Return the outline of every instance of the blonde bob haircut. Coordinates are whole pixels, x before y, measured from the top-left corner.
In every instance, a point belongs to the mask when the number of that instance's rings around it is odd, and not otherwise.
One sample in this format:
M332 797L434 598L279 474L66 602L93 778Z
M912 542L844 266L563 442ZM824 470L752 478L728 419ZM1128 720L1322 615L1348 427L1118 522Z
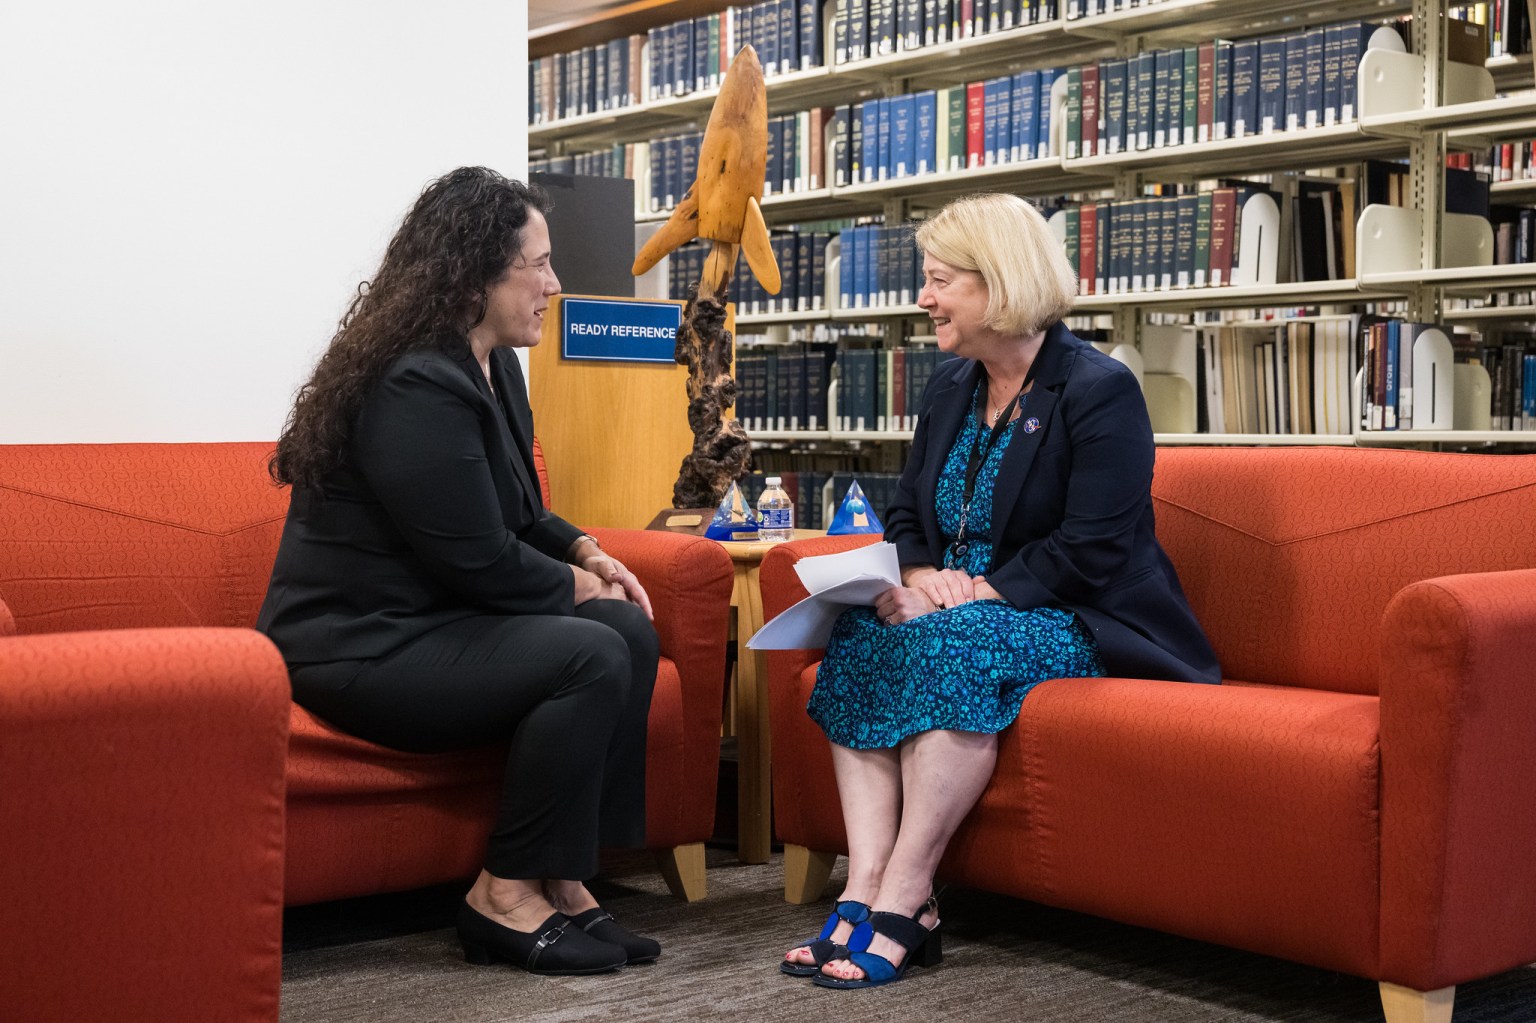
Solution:
M1036 206L1013 194L987 193L955 199L917 228L916 243L926 254L959 269L979 272L989 289L985 325L1004 334L1032 335L1061 320L1069 311L1077 292L1076 274L1067 261L1063 245L1054 237Z

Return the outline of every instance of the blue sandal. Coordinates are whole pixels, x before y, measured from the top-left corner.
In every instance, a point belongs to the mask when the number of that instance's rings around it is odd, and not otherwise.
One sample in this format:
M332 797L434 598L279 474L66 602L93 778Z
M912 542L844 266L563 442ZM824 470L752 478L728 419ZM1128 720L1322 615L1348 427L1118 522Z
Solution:
M857 926L849 941L847 955L830 957L834 959L847 959L865 971L862 979L841 979L818 972L814 979L816 985L833 989L846 990L879 986L900 980L909 966L934 967L942 961L941 925L937 923L931 931L918 921L925 911L937 908L936 898L931 898L910 917L888 912L872 912L867 921ZM889 938L908 951L899 966L866 950L876 934Z
M831 960L846 957L849 946L833 942L830 937L842 921L846 921L856 927L869 919L871 911L868 905L854 900L838 901L818 937L799 946L809 948L814 961L810 964L794 963L787 960L780 961L780 971L788 975L798 977L812 977L819 973L822 965Z

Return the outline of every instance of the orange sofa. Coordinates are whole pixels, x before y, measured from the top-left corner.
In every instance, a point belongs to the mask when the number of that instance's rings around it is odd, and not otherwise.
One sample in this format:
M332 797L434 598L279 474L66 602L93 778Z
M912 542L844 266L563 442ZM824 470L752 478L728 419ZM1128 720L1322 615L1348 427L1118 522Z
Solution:
M289 496L265 475L270 443L165 444L0 446L0 617L12 616L18 637L0 642L0 680L34 686L60 706L77 700L73 692L48 693L47 682L67 654L76 671L128 701L159 686L189 658L203 657L209 690L224 694L241 673L262 676L260 690L249 694L252 715L278 684L291 731L278 792L285 792L286 840L282 813L267 818L256 848L282 852L281 890L263 893L279 907L412 888L469 877L479 869L502 780L502 749L429 756L400 753L347 736L288 701L286 673L272 644L251 630L266 586ZM591 532L639 576L653 599L662 657L651 709L647 769L648 837L672 892L692 901L705 893L703 843L713 828L732 563L716 542L667 533L593 528ZM124 661L114 635L97 630L138 630L128 635L174 640L159 655ZM151 829L157 800L181 798L173 786L139 804ZM39 778L62 766L64 753L30 765ZM183 681L180 698L191 705L201 688Z
M1334 448L1210 449L1160 448L1153 487L1158 533L1224 667L1225 685L1209 686L1120 678L1053 680L1036 687L1001 740L996 775L948 849L940 871L948 881L1377 980L1388 1020L1449 1020L1456 986L1536 959L1536 458ZM776 830L786 845L786 896L797 903L817 898L846 843L826 739L804 713L821 651L768 653ZM796 560L876 539L839 537L788 543L765 557L761 572L765 613L770 617L805 595L792 569Z

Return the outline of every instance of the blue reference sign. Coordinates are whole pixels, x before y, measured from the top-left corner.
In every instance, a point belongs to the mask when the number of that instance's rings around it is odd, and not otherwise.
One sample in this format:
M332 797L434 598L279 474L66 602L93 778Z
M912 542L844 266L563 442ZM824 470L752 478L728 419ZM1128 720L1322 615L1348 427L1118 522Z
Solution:
M571 299L562 301L562 356L568 359L579 359L673 363L676 334L681 322L681 304L599 299Z

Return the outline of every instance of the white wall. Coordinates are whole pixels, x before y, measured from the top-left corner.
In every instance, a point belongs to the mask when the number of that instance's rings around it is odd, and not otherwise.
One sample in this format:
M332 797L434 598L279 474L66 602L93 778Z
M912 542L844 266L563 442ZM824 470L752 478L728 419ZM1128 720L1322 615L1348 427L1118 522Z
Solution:
M371 273L394 226L429 180L461 164L485 164L517 178L526 177L527 14L524 0L274 0L238 4L216 0L5 0L0 6L0 443L271 440L358 283Z

